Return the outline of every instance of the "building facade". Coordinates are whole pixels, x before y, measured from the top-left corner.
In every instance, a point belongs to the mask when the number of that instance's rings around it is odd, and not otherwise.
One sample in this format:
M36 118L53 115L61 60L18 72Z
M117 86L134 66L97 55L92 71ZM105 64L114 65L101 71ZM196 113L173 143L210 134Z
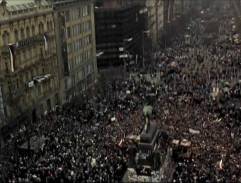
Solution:
M14 120L20 116L30 116L31 120L36 120L36 117L52 109L56 105L60 104L59 88L60 84L58 68L59 67L56 52L55 29L53 11L51 4L43 0L34 0L20 1L14 0L10 1L2 0L0 6L0 91L0 110L2 122L0 126L5 126L4 121L10 121Z
M96 82L97 76L96 54L95 35L94 10L93 2L90 0L86 0L80 1L76 0L70 1L57 1L59 0L53 2L54 10L55 14L56 32L57 45L58 59L61 64L60 72L62 73L61 84L61 89L62 97L65 101L70 101L73 97L78 95L90 87Z
M152 47L155 48L157 47L160 37L162 34L164 26L164 0L146 0L146 5L148 12L148 29L150 32L150 37L152 41Z
M125 1L105 0L102 2L102 6L96 7L95 11L96 33L97 53L102 53L102 55L98 57L98 68L105 68L111 66L125 65L126 62L130 61L130 58L134 60L137 55L141 55L142 33L144 23L139 12L141 8L138 4Z

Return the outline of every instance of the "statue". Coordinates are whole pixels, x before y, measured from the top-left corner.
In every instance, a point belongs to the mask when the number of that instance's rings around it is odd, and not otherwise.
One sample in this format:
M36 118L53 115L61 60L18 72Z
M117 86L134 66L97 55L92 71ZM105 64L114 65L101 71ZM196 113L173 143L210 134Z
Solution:
M145 117L145 124L144 129L145 133L147 133L150 127L150 120L149 119L152 114L153 107L149 105L145 105L147 106L144 106L143 111L143 113Z
M148 117L146 116L145 120L146 120L144 128L145 133L147 133L150 127L150 122Z

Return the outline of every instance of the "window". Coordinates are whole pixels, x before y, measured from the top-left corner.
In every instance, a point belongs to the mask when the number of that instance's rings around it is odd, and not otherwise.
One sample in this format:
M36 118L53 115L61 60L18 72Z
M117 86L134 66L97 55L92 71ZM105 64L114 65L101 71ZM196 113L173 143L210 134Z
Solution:
M71 47L71 43L68 43L67 48L69 54L72 50Z
M90 21L86 24L88 24L88 31L92 30L91 29L91 22Z
M30 30L28 26L26 29L26 35L28 39L30 36Z
M32 57L35 57L35 48L33 46L31 49L32 55L31 53Z
M39 27L39 33L42 34L44 33L44 26L42 22L40 22Z
M70 21L74 20L73 19L73 11L72 11L68 14L70 14Z
M25 50L22 51L23 55L23 60L27 59L26 58L26 54Z
M77 31L78 36L80 33L79 25L76 25Z
M26 50L26 54L25 52L26 56L26 59L29 60L30 56L29 50Z
M79 39L80 49L82 46L82 39Z
M35 33L35 26L33 24L31 30L32 28L32 34L34 37Z
M43 57L43 53L44 53L42 48L40 48L40 53L41 57Z
M71 30L69 26L67 29L67 37L70 38L71 38Z
M72 27L74 26L70 27L70 31L71 37L74 37L75 33L74 31L74 27Z
M83 30L81 31L86 32L86 22L83 22L83 29L82 27Z
M65 14L65 18L67 22L70 20L70 15L69 11L66 11Z
M88 10L87 6L84 6L83 9L83 16L87 16L88 14Z
M91 11L91 6L88 6L87 9L87 14L90 15Z
M33 72L33 76L36 76L37 74L37 69L34 69Z
M47 29L49 32L53 30L52 23L53 22L49 21L47 23Z
M52 21L50 21L50 30L53 31L54 29L54 25Z
M21 38L19 39L25 39L25 33L23 28L22 27L20 31L21 33Z
M81 24L79 24L79 33L80 35L82 31Z
M18 32L15 28L14 32L14 36L15 42L18 42L19 41L19 37Z
M9 41L9 33L6 31L5 31L2 36L3 43L4 45L8 45Z
M82 9L80 8L78 9L79 13L79 17L83 16L82 15Z
M50 29L49 21L47 21L47 31L51 30Z

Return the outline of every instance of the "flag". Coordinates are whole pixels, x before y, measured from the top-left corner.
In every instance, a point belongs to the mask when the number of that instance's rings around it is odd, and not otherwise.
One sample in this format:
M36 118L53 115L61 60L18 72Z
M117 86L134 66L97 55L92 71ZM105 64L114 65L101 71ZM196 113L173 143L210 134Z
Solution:
M46 52L48 48L47 38L47 34L45 32L43 36L44 40L44 46Z
M18 43L14 44L10 44L8 45L9 47L10 60L10 64L11 72L14 72L15 70L15 59L16 53L15 55L16 51L17 46L18 48Z

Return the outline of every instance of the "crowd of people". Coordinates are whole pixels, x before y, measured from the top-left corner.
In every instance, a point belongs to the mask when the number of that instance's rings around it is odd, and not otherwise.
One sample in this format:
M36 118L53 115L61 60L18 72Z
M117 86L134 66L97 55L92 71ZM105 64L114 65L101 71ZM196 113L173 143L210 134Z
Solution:
M187 34L189 34L191 39L188 45L184 37L182 42L181 38L177 39L172 46L164 51L160 58L161 67L161 71L164 78L163 85L166 87L159 99L161 105L156 106L159 112L158 116L160 128L165 129L172 139L187 140L192 144L186 150L184 155L176 157L177 165L174 175L173 182L241 182L240 139L240 111L241 94L240 75L240 46L233 41L232 35L235 34L233 28L232 15L208 9L203 11L203 15L192 22L187 29Z
M235 44L232 38L232 16L226 13L208 10L202 11L201 16L192 20L186 30L187 36L180 35L174 38L171 46L160 51L157 60L149 71L160 76L159 84L144 79L143 75L135 71L137 79L132 78L116 80L111 83L106 83L103 91L90 97L84 96L57 109L30 126L23 126L17 133L12 135L9 144L13 144L14 150L9 154L8 167L0 173L5 176L4 181L9 183L22 182L120 182L128 166L128 147L122 145L128 135L138 135L142 129L145 122L142 110L145 104L151 104L154 109L152 119L157 123L158 127L168 135L169 146L173 147L175 152L176 146L172 143L174 139L190 141L190 145L186 150L186 155L177 154L174 158L176 165L173 177L173 182L241 182L241 130L240 126L241 112L241 98L240 65L239 55L241 50L240 45ZM18 147L34 135L45 140L37 151L19 152Z
M140 77L138 82L131 79L119 80L112 83L107 83L102 92L90 97L85 96L78 98L62 107L57 107L55 111L49 113L44 118L29 126L22 126L16 133L11 135L10 143L14 144L14 150L9 159L9 165L8 169L4 171L6 177L5 182L102 182L113 182L121 180L127 168L128 155L126 147L121 145L124 143L125 136L130 134L135 135L139 134L144 124L144 118L142 112L143 105L147 102L145 99L153 87L150 82L146 81ZM21 144L33 136L39 139L44 139L43 143L36 149L32 149L31 144L23 152Z

